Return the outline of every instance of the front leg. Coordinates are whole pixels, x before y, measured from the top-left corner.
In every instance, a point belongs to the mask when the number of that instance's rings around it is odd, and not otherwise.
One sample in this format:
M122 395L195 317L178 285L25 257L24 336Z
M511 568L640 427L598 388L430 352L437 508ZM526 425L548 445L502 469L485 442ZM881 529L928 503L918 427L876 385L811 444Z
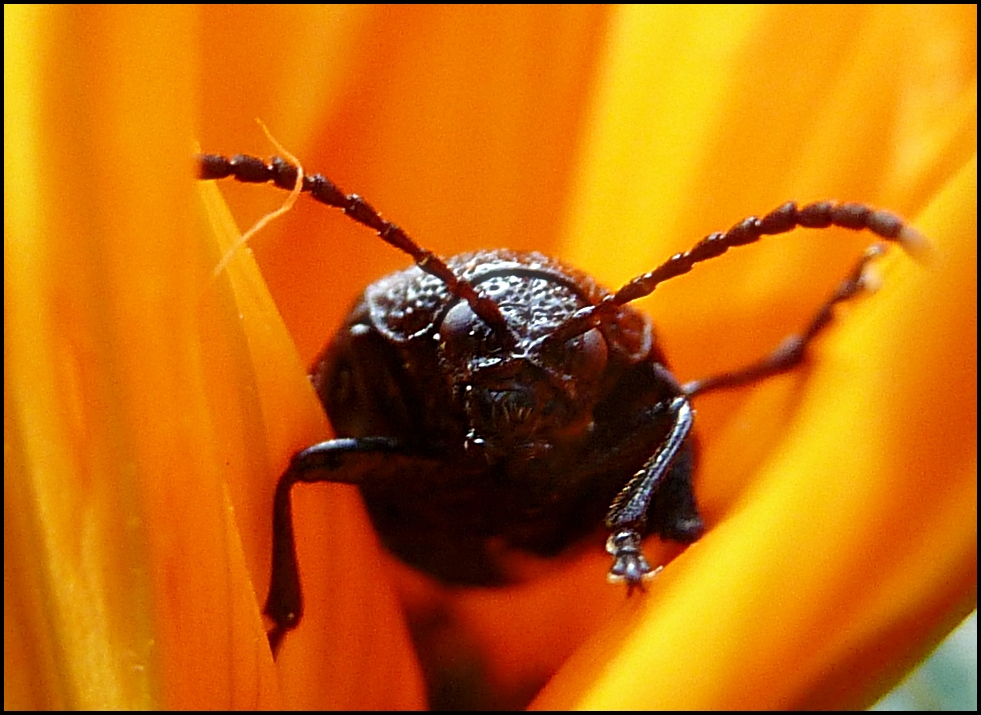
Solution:
M685 397L674 397L667 405L666 410L673 418L671 428L650 458L614 499L606 516L605 525L611 532L606 549L615 558L609 573L609 579L614 582L626 582L629 591L641 585L642 580L653 571L642 553L641 543L651 502L682 450L692 427L693 415L690 404Z
M290 492L295 483L333 482L358 485L391 479L416 467L431 465L433 460L408 449L395 439L380 437L336 439L317 444L294 455L289 466L278 482L274 499L273 520L272 570L270 586L264 610L274 623L267 635L274 656L285 633L297 626L302 615L302 592L298 572L292 516Z

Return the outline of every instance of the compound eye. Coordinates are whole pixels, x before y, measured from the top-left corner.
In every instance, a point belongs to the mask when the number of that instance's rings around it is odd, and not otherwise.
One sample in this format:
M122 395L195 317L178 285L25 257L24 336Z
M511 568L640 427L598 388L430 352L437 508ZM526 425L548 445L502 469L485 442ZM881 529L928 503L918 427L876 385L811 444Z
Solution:
M473 340L476 336L477 326L481 321L466 302L460 301L449 310L443 320L440 330L441 337L446 341L457 342L463 340Z
M605 370L608 359L608 350L605 338L598 329L594 328L567 341L565 347L566 372L570 375L582 378L590 378L599 376Z

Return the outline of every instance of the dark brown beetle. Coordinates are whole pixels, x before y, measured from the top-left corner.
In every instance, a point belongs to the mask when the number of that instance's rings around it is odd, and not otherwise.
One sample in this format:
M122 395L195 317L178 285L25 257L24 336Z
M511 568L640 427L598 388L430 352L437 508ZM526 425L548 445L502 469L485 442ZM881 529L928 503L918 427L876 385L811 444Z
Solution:
M289 493L295 482L340 482L358 485L373 522L386 548L405 562L451 584L494 585L507 580L497 557L504 547L552 557L605 525L612 562L609 578L637 588L652 571L641 550L642 537L652 534L684 544L697 540L704 530L691 485L695 459L691 397L705 391L743 384L789 370L802 361L808 344L831 319L833 306L862 290L865 265L884 249L873 245L803 331L754 364L728 373L682 385L671 375L647 317L625 304L650 294L657 285L737 246L799 227L864 229L909 247L923 239L891 213L852 203L816 202L800 208L789 202L761 218L749 217L725 232L708 235L695 246L610 294L586 275L541 254L496 250L462 254L445 261L425 250L356 195L346 195L322 175L304 176L301 190L378 232L383 240L411 255L417 265L370 284L312 369L311 378L338 437L298 452L281 478L275 493L272 578L265 611L276 624L268 635L273 649L301 617L302 601L296 562ZM283 160L200 155L200 176L294 187L298 171Z

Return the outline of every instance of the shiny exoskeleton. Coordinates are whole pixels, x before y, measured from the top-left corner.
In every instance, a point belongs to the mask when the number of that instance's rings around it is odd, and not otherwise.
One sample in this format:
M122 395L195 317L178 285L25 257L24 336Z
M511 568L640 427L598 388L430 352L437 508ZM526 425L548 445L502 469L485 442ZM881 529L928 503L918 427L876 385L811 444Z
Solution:
M291 517L290 490L296 482L340 482L358 485L383 545L403 561L447 583L494 585L508 580L499 556L513 549L545 557L555 555L603 528L613 562L608 576L632 589L653 572L641 551L642 538L652 534L686 544L698 539L704 530L692 488L695 459L691 398L698 393L755 381L790 369L802 361L809 341L831 320L833 306L862 290L866 264L884 249L872 245L804 330L752 365L683 385L671 375L648 318L627 304L652 292L656 286L733 247L799 227L864 229L910 247L921 237L893 214L856 203L818 202L801 207L789 202L761 218L750 217L610 293L587 275L542 254L488 249L443 260L421 247L357 196L345 194L322 175L302 176L301 189L376 231L382 239L409 254L417 264L369 285L313 367L310 376L338 437L297 453L279 482L274 503L273 572L265 613L276 623L269 636L273 649L300 618L302 604ZM200 177L208 180L228 177L292 189L299 171L283 160L200 155Z

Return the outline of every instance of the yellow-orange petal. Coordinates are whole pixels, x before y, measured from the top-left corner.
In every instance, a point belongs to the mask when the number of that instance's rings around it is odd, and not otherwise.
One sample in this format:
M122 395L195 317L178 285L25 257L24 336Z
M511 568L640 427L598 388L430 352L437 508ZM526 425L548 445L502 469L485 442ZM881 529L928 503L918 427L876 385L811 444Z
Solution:
M976 150L975 10L952 8L740 8L627 8L616 11L378 9L324 27L357 34L326 41L321 64L297 63L330 74L332 47L339 46L341 73L321 81L320 123L309 118L316 100L298 103L299 125L314 126L312 159L300 150L308 169L324 170L349 191L359 191L426 245L447 253L490 245L541 248L561 255L614 285L646 269L705 234L791 198L863 199L898 210L915 220L965 168ZM863 248L868 238L830 232L777 238L704 267L688 278L664 286L649 302L678 375L691 378L754 357L803 321ZM722 531L758 502L788 508L769 487L813 481L814 456L828 451L824 405L846 399L853 388L839 379L861 377L848 360L882 347L880 340L839 343L829 336L819 343L815 363L831 369L837 379L820 380L820 367L774 382L763 390L707 397L697 406L705 451L698 490L711 521ZM276 230L280 236L257 242L256 252L305 359L313 355L365 282L405 261L344 220L310 204ZM565 637L609 607L601 593L553 584L552 599L544 589L507 629L499 626L508 606L483 595L461 607L516 681L536 655L533 643L554 640L535 618L547 606L569 618L549 618ZM622 634L587 659L572 690L545 702L569 706L615 662L623 664L628 696L651 693L647 661L615 660ZM867 658L832 693L865 688L871 671L886 672L904 657L888 649L885 664ZM243 87L263 106L279 105L266 97L301 80L276 81L290 61L278 49L269 87ZM918 269L896 254L883 264L887 290L901 291ZM743 649L718 666L729 674L714 692L738 699L728 687L737 682ZM795 683L770 692L772 702L822 702L819 692L803 696ZM790 645L757 639L744 651L764 662ZM684 630L655 644L666 658L687 644ZM717 567L724 573L750 571L742 550ZM931 312L948 328L966 316L939 305ZM855 305L845 318L873 314L879 295ZM668 593L681 578L684 560L661 577ZM954 413L973 414L963 392L949 395ZM657 691L689 693L694 703L706 693L667 685ZM226 66L214 82L234 85L239 78ZM942 478L963 486L964 471L952 468ZM255 25L244 36L285 34ZM798 466L769 478L774 464ZM861 703L865 690L836 702ZM504 37L507 53L486 40ZM882 413L874 421L893 425L893 415ZM691 550L691 558L710 549L710 542ZM837 609L817 589L809 595ZM569 244L556 242L568 224ZM872 645L882 629L870 625ZM510 648L510 637L530 645ZM318 663L306 663L314 681ZM297 142L276 132L292 149ZM943 230L930 237L945 243Z
M950 421L946 406L958 403L961 386L974 384L973 358L936 351L918 355L908 350L896 361L906 322L922 327L920 310L944 316L974 284L973 256L975 169L971 163L919 220L937 236L948 223L959 226L943 261L942 278L917 266L896 270L895 281L840 329L832 354L822 361L791 425L790 437L722 523L660 576L656 594L643 613L630 613L576 655L548 688L574 697L580 707L695 708L746 707L828 708L869 705L974 606L976 576L976 542L971 532L976 490L975 462L968 437L975 430L969 412ZM969 315L930 326L927 338L951 346L970 326ZM901 389L884 389L877 378L884 373L892 384L912 383L919 398L911 401ZM875 347L855 360L854 340L868 344L869 332L877 336ZM545 708L555 703L548 693L538 703ZM823 382L835 382L834 391L823 391Z
M211 273L221 254L222 221L209 221L196 192L193 162L197 87L198 25L194 10L155 8L5 8L5 704L11 707L95 708L280 707L280 687L258 611L267 586L272 490L278 473L298 443L323 432L323 420L290 342L245 253L216 281ZM344 664L319 691L322 701L342 707L365 700L359 688L379 682L368 701L384 707L419 703L418 677L392 597L371 582L371 548L335 540L353 558L366 552L348 580L372 592L366 600L354 591L346 602L378 606L358 619L328 611L346 627L334 642L333 660ZM348 531L350 541L365 533L363 518L355 516ZM354 508L351 494L335 498L339 515ZM378 624L390 625L383 639L374 638ZM379 663L389 664L386 672L364 673Z
M697 45L715 57L683 68L688 77L714 76L712 64L737 77L752 73L758 84L767 72L826 70L825 47L844 47L844 67L837 67L843 94L864 76L894 90L860 102L844 102L829 88L822 102L768 86L767 103L746 102L726 141L726 101L688 136L696 149L712 153L691 165L670 166L635 158L629 151L658 83L637 87L644 46L661 47L637 26L657 24L642 10L627 11L620 19L625 46L612 50L610 82L623 93L617 106L636 107L633 122L616 117L594 140L606 146L585 169L600 185L618 186L618 175L672 186L740 180L734 194L759 193L761 204L780 182L756 174L780 171L801 188L783 195L815 197L815 187L853 185L855 193L881 205L889 195L926 231L944 256L938 263L917 264L897 253L882 265L885 284L880 293L844 312L840 327L816 346L812 367L753 391L702 398L697 404L705 456L698 490L710 518L719 524L660 577L653 599L644 616L632 609L573 659L537 703L543 707L854 707L869 704L975 602L975 353L951 348L972 334L976 313L957 296L976 292L976 94L970 59L956 53L971 46L945 9L928 17L906 10L732 9L725 35ZM676 369L692 376L738 362L764 349L804 319L867 237L769 238L756 257L731 256L665 288L650 303L670 336L693 334L689 327L707 321L704 337L694 332L696 354L680 341ZM661 210L640 196L604 220L585 208L583 225L619 223L618 234ZM723 65L721 56L766 55L767 45L795 45L792 65ZM904 161L925 149L920 138L902 132L916 121L936 150L943 177L921 155L914 165ZM893 61L925 37L924 19L939 33L926 55ZM791 162L766 161L770 145L796 147ZM868 33L834 34L843 14ZM929 176L933 180L929 209L915 211ZM928 58L940 52L950 77L937 76ZM739 100L751 86L725 85L724 97ZM733 191L711 196L706 211L713 214ZM779 309L783 289L805 297ZM826 119L813 127L794 120L818 114ZM697 86L681 106L704 101ZM768 125L771 108L786 126ZM692 211L679 211L677 221L691 221ZM808 43L793 28L808 26ZM864 145L853 141L855 131L868 137ZM746 13L763 12L747 27Z
M295 707L345 708L371 705L380 708L411 707L421 702L420 681L406 631L392 594L382 578L377 546L355 491L346 487L300 488L294 489L293 500L297 545L305 608L301 627L290 634L280 649L277 664L284 699ZM224 376L235 376L213 400L215 419L224 419L223 405L242 402L251 420L231 412L228 428L235 441L229 446L245 468L230 482L235 494L236 514L254 578L256 598L265 599L270 570L272 497L275 479L292 453L325 437L325 419L248 249L240 248L229 263L227 279L233 295L226 295L222 276L208 289L217 301L239 310L241 335L231 335L232 341L246 339L238 352L222 347L222 334L208 344L217 348L210 361L215 385L221 384ZM222 252L239 241L239 232L213 184L201 189ZM296 665L310 662L318 664L316 670Z
M198 648L191 618L182 631L161 627L186 602L191 612L223 614L216 626L236 612L228 593L198 589L200 575L248 587L241 561L220 552L197 553L198 544L227 541L226 507L216 481L200 477L211 469L208 431L192 365L196 293L193 270L200 266L186 176L192 121L193 15L187 11L72 8L5 9L5 274L6 424L17 450L7 455L18 467L5 470L5 483L20 498L5 501L5 513L23 515L16 563L22 567L17 600L40 617L31 621L14 620L18 641L34 648L7 656L5 672L21 668L47 687L11 695L9 702L57 707L128 707L195 703L194 694L177 682L170 664L195 657L201 673L225 663L217 648ZM223 666L211 682L226 702L234 701L235 675ZM181 551L197 557L185 580L173 579ZM261 633L254 618L236 621L243 632Z

